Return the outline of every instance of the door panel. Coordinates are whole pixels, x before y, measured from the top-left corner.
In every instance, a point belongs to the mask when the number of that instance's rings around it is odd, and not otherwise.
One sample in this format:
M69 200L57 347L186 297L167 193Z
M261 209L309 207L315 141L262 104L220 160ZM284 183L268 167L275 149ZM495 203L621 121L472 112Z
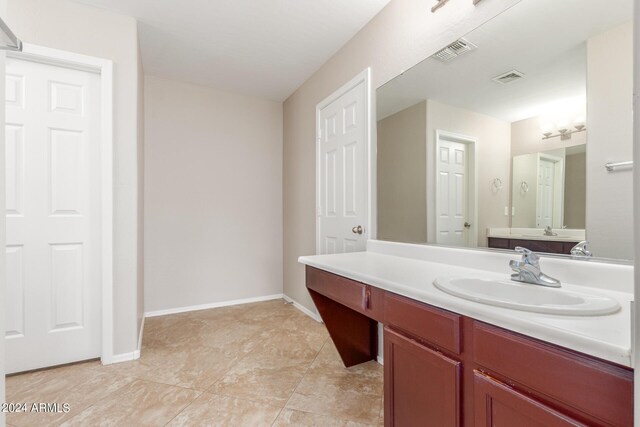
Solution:
M384 333L384 346L385 396L385 427L409 427L413 426L428 427L451 427L460 425L461 364L398 333L385 326Z
M366 153L366 85L362 81L319 111L320 134L318 142L319 170L319 209L318 214L320 254L361 251L365 249L367 232L366 227L366 202L367 198ZM353 233L353 228L363 226L363 234Z
M8 259L7 280L8 309L5 315L7 324L7 373L16 372L98 357L101 352L100 191L100 78L98 74L24 60L7 58L6 126L7 255Z
M475 427L513 426L526 427L556 427L583 426L585 425L516 391L507 386L492 379L476 371L474 374L475 420Z

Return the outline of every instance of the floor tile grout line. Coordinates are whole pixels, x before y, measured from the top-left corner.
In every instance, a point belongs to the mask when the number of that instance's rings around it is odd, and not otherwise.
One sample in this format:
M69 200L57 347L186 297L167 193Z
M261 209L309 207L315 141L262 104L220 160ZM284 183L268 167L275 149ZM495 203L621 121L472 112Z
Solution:
M208 392L226 376L226 374L230 372L233 368L239 364L245 359L251 355L251 352L247 352L242 356L230 367L213 383L208 387L206 391ZM252 338L257 336L264 331L258 331L246 339L248 341ZM293 317L294 313L293 311L287 318ZM268 339L266 338L260 341L265 343Z
M198 392L199 394L191 401L181 409L170 419L164 425L165 427L168 425L182 413L188 408L193 405L193 403L201 397L204 393L205 392Z
M64 420L57 424L59 426L64 424L68 422L72 419L80 415L94 406L101 401L106 399L132 383L130 382L125 384L108 394L92 402L76 414ZM128 377L124 378L130 378L136 381L136 378Z
M330 337L326 337L324 342L320 349L305 371L296 385L293 389L291 393L271 425L273 427L273 426L279 417L282 412L287 406L287 405L306 376L310 369L313 365L326 345Z

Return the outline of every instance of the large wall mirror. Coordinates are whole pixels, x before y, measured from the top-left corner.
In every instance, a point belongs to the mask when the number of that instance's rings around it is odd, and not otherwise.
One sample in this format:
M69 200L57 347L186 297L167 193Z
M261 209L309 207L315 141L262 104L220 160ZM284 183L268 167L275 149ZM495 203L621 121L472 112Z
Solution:
M633 89L632 0L524 0L377 89L377 235L380 240L468 247L511 249L521 245L540 252L568 254L576 243L588 239L594 257L628 260L633 259L632 154L632 93Z

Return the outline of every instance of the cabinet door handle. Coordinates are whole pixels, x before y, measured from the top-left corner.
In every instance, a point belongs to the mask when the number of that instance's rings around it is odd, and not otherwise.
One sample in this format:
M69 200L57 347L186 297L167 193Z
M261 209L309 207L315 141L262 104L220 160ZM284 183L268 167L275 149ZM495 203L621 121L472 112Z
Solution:
M364 306L366 310L370 309L370 305L371 291L370 286L366 286L365 291Z

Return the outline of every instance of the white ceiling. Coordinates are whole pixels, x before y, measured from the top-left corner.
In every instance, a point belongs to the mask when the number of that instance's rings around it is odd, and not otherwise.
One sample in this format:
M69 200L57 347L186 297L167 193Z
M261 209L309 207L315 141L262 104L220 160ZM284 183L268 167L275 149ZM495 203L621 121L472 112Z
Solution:
M279 101L284 100L303 83L385 6L389 0L129 0L74 0L80 3L95 6L134 17L139 21L139 33L143 62L146 74L168 77Z
M632 0L608 0L605 6L601 0L538 0L520 2L502 14L465 36L467 40L477 45L478 49L460 56L447 63L429 58L378 89L377 104L378 120L426 99L430 99L487 115L511 122L547 113L551 110L582 102L582 110L586 101L586 39L632 19ZM524 73L525 79L504 85L493 82L492 78L514 69Z

